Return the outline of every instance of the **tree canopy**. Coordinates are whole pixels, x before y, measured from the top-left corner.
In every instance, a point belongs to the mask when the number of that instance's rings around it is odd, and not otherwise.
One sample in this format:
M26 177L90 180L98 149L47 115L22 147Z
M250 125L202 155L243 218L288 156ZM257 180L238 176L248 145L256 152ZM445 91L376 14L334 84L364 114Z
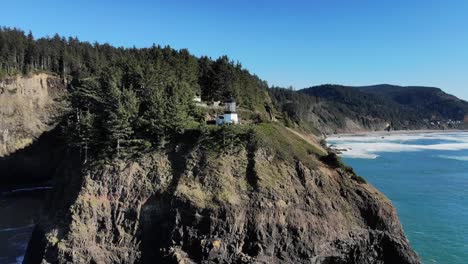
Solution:
M189 124L198 121L193 99L196 94L208 101L217 101L235 97L239 105L245 109L254 110L264 107L268 85L256 76L251 74L226 56L213 60L207 57L196 58L185 49L177 50L171 48L154 45L148 48L130 48L116 47L106 44L84 42L72 37L66 38L58 35L36 39L31 32L27 33L15 28L0 27L0 78L17 75L26 75L42 72L54 74L63 79L69 87L69 113L64 127L69 139L70 145L86 149L86 151L119 154L136 147L149 146L157 147L163 145L184 130Z

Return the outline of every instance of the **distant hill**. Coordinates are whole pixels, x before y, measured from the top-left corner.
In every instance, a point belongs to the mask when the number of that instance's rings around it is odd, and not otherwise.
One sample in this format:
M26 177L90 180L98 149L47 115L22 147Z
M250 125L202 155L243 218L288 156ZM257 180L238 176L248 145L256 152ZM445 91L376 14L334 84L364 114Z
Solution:
M468 103L444 92L440 88L424 87L405 87L390 85L382 85L355 87L336 85L322 85L295 91L277 88L270 89L270 94L278 109L282 110L288 122L293 122L308 127L313 127L324 133L347 132L392 129L398 130L417 129L438 129L461 128L465 126L464 121L468 111Z
M356 87L359 90L363 92L379 96L392 101L402 106L406 106L418 111L419 112L429 114L431 119L441 119L464 120L466 113L468 113L468 102L462 100L452 95L443 92L440 88L412 86L405 87L390 85L374 85L376 86Z

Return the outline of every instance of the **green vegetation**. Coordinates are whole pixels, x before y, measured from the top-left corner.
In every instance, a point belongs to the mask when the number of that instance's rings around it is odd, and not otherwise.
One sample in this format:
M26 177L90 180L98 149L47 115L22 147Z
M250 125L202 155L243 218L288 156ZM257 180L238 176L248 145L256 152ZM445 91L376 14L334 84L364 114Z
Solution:
M351 179L356 181L357 182L361 184L366 184L367 182L363 177L355 174L353 174L352 176L351 174Z
M278 117L287 127L296 128L300 128L317 135L320 134L316 127L312 122L307 122L309 113L314 113L317 109L318 103L318 99L314 97L304 95L295 91L291 89L287 89L276 87L272 87L274 88L269 89L269 93L275 107L277 109L283 114Z
M313 169L317 165L314 161L316 156L324 155L323 151L301 138L297 135L289 131L284 127L278 124L272 123L263 123L255 126L255 139L260 146L269 148L275 152L277 158L292 162L295 160L299 160L307 166Z
M462 121L468 113L468 103L443 92L439 88L417 87L402 87L387 85L383 85L364 87L350 87L335 85L324 85L296 91L291 89L273 88L269 90L270 95L274 104L283 114L283 120L286 125L291 127L298 126L314 131L313 129L337 131L347 127L349 120L363 128L372 130L376 124L390 124L392 129L400 130L409 129L439 128L437 121L442 121L440 129L445 127L452 128L459 127L464 124L446 121Z
M344 166L344 165L341 159L337 154L333 152L330 152L326 155L321 157L320 160L324 163L332 168L343 168Z
M215 60L206 57L196 58L186 50L175 50L168 47L153 46L149 48L118 48L105 44L82 42L75 38L66 38L58 36L35 39L31 33L27 34L18 29L0 28L0 77L12 76L20 73L26 75L38 72L45 72L59 75L69 86L69 113L63 125L70 146L80 148L87 159L88 155L119 156L135 153L148 148L157 148L184 134L185 130L199 126L203 121L192 100L197 93L205 100L221 101L235 96L239 106L250 112L265 112L267 84L225 56Z
M217 155L235 151L239 147L245 147L249 142L253 132L253 126L249 125L235 126L237 125L223 125L219 126L205 125L201 125L194 129L187 132L182 136L193 141L196 138L199 142L200 147L205 150L211 152L215 153ZM198 134L197 137L193 135Z
M352 116L354 120L360 117L369 117L382 119L392 123L395 128L402 129L413 129L429 125L429 121L434 120L462 120L468 111L468 103L446 94L437 88L421 87L402 87L387 85L383 85L363 87L350 87L334 85L324 85L299 91L310 96L314 96L326 101L331 106L328 110L335 113L334 109L341 110L339 114L347 116Z
M465 116L468 112L468 103L444 92L440 88L414 86L404 87L389 85L375 85L377 86L357 87L360 91L378 96L386 100L394 102L402 107L410 108L420 116L417 117L421 119L452 120L464 120Z
M351 179L356 181L361 184L363 184L367 183L365 179L357 174L352 167L345 165L341 158L335 153L334 152L330 152L326 155L320 157L320 160L327 165L334 169L339 169L343 170L346 174L350 176Z
M312 169L318 168L319 164L317 158L326 154L323 150L299 136L279 123L270 122L251 125L234 126L230 125L216 126L201 126L195 129L185 131L184 143L180 143L180 148L184 148L183 145L196 145L193 149L197 150L198 160L195 169L191 169L194 173L194 177L184 177L180 180L177 193L198 206L206 208L216 207L222 204L239 204L242 198L239 194L250 189L260 189L278 192L282 192L290 188L289 174L295 171L296 162L300 161L304 165ZM200 186L197 179L205 182ZM278 163L278 166L272 166L272 163ZM216 179L213 182L207 179Z

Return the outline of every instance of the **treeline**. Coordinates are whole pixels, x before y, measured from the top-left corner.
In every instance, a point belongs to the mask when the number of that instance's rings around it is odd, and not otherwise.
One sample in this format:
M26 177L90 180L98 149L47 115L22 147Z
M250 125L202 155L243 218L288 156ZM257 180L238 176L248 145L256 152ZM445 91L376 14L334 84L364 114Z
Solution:
M79 146L82 150L99 151L110 153L117 153L137 147L160 146L192 124L201 121L201 115L197 112L192 99L197 94L205 100L223 100L234 97L242 108L254 110L263 110L268 87L266 83L225 56L213 60L207 57L196 58L185 49L179 50L154 45L148 48L119 48L106 44L83 42L75 38L66 38L58 36L35 39L31 33L27 34L19 29L2 27L0 31L0 78L19 74L26 75L38 72L46 72L59 75L69 86L69 114L64 127L69 136L71 145Z
M302 94L295 91L291 88L272 87L269 91L272 101L276 109L283 113L283 120L286 126L290 127L294 127L296 125L300 125L304 126L304 121L306 121L309 114L315 111L315 109L319 104L319 98Z
M384 120L390 121L407 120L413 122L413 123L418 121L415 112L410 109L406 109L395 103L375 95L362 92L356 89L339 85L323 85L301 90L298 92L300 93L317 98L325 104L328 111L332 112L334 115L345 118L351 118L356 120L362 117L378 118Z
M114 66L130 61L134 64L143 68L150 66L157 69L162 74L168 74L188 84L192 90L199 94L206 100L222 100L232 96L236 98L239 104L249 108L257 107L263 104L265 93L268 85L258 77L249 73L240 63L234 63L226 55L214 60L207 57L196 58L185 49L175 50L169 47L153 46L149 48L117 48L107 44L83 42L71 37L67 38L56 35L52 38L48 37L35 40L31 32L27 34L19 29L2 27L0 31L0 75L28 74L37 71L47 71L59 74L63 77L84 78L88 77L99 76L106 67Z

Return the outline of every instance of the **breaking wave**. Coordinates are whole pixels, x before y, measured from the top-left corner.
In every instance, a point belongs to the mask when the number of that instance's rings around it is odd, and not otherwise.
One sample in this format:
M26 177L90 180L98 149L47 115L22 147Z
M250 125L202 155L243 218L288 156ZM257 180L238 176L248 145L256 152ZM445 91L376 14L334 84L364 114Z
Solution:
M428 150L455 151L468 150L468 132L460 132L452 133L431 133L409 134L372 134L335 136L327 139L328 143L333 145L332 147L342 151L341 156L350 158L371 159L375 159L379 157L378 153L395 152L412 152ZM442 157L460 160L467 160L468 157L462 156L449 156Z

